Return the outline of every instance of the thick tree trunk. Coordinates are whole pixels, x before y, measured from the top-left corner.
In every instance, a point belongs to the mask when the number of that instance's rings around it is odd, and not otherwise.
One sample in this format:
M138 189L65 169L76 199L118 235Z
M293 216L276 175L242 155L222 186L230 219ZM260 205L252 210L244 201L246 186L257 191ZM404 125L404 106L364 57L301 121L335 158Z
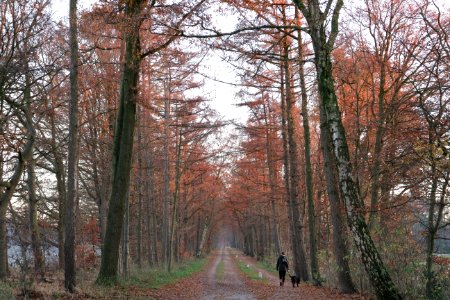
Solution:
M123 219L125 211L125 203L129 188L132 157L133 140L136 114L136 106L137 88L141 58L140 49L139 29L142 19L138 17L143 8L143 4L147 1L139 0L141 1L127 1L125 12L129 22L127 29L124 34L126 43L125 54L125 62L123 68L123 74L119 99L119 106L114 138L113 163L113 178L112 187L103 252L100 270L97 280L99 284L109 284L117 281L120 237L123 225Z
M75 226L74 222L75 210L75 202L77 198L78 148L78 61L77 22L77 0L70 0L69 20L70 26L70 93L69 116L69 133L68 156L67 198L65 210L65 243L64 250L65 260L64 258L65 266L64 271L65 279L64 284L66 289L71 293L75 292L76 281L75 258Z
M329 131L322 111L321 114L321 135L320 137L322 150L324 161L324 170L328 197L330 204L331 219L333 228L333 247L336 263L338 268L337 270L338 288L343 293L355 293L356 290L351 277L351 273L349 265L349 259L350 255L345 241L346 237L345 222L342 220L343 216L343 209L337 186L337 176L335 168L335 163L334 156L331 150Z
M310 253L310 257L312 280L315 285L320 285L321 283L317 254L317 238L314 201L314 192L312 179L313 177L311 163L311 140L307 105L308 99L306 89L306 84L304 70L303 47L301 33L299 29L298 34L299 70L301 93L301 114L303 122L305 161L305 178L306 192L308 207L308 223L309 231Z

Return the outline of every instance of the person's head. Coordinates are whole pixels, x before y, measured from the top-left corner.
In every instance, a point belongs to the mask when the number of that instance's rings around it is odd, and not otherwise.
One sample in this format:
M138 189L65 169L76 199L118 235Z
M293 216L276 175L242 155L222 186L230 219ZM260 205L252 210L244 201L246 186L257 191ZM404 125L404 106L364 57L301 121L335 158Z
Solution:
M282 253L280 254L284 256L286 254L284 252L280 252Z

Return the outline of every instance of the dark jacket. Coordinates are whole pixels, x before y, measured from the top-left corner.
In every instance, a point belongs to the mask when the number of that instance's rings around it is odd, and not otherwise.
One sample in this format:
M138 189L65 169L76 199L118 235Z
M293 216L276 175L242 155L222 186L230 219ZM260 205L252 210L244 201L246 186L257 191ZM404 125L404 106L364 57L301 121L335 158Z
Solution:
M276 269L279 271L287 271L285 270L289 269L287 257L283 255L280 255L277 261Z

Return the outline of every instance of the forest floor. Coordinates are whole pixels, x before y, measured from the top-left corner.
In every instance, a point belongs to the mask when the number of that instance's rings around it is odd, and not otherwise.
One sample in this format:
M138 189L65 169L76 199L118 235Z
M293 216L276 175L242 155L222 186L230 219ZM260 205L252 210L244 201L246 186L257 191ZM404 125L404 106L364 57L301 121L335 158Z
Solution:
M277 275L259 267L256 261L233 249L224 248L213 252L209 257L202 271L196 273L190 277L181 279L175 283L156 288L147 288L145 283L121 285L114 287L99 287L92 284L95 278L93 273L91 278L82 277L83 284L79 284L77 293L72 295L62 292L62 282L59 280L59 287L55 287L55 283L40 283L35 288L29 299L106 299L112 300L119 299L201 299L206 300L233 299L237 300L244 299L306 299L310 300L333 299L341 300L356 299L364 299L357 295L347 295L339 294L337 290L327 287L316 287L307 283L301 283L299 287L293 288L288 277L284 286L280 286ZM24 299L24 297L17 296L11 299Z

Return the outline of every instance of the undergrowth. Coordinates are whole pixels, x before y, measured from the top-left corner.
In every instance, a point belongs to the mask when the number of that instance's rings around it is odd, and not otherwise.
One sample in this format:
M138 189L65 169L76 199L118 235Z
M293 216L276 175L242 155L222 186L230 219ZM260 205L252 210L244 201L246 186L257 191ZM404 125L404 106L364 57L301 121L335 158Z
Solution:
M272 264L266 261L258 261L257 264L258 267L267 271L275 275L278 275L278 272L276 271L275 264L272 263Z
M10 299L14 299L13 290L9 283L4 282L0 281L0 299L8 300Z
M125 287L136 286L146 288L152 288L156 289L165 285L171 284L183 278L188 277L195 273L200 272L203 268L205 264L206 260L204 259L197 259L190 261L186 262L175 265L174 269L170 273L166 270L156 269L157 268L139 269L133 269L128 279L120 279L119 285Z
M244 263L241 261L237 260L236 262L241 272L242 272L249 278L255 280L267 281L267 279L263 277L262 278L259 276L259 272L253 268L249 266L249 267Z

